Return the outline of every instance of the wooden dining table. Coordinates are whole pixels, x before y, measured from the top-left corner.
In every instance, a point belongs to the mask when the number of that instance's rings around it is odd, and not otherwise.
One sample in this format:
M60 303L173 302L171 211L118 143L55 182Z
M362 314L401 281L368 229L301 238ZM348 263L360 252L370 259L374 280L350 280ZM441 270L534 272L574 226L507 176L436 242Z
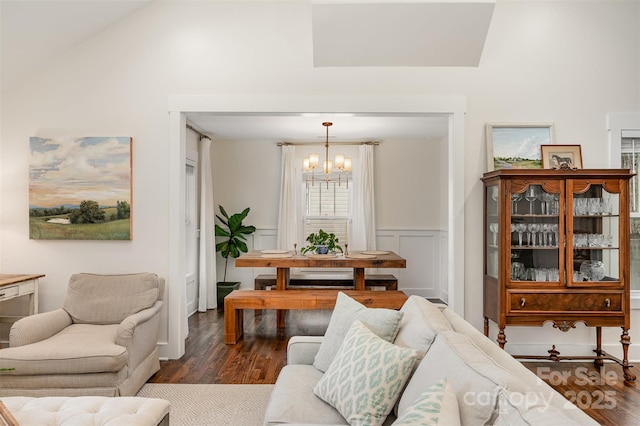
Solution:
M406 260L392 251L376 251L352 252L346 255L341 254L335 255L308 255L296 254L292 251L281 253L272 253L276 250L254 250L235 259L235 267L271 267L276 268L276 290L286 290L289 283L291 268L351 268L353 272L353 277L355 290L365 290L365 268L406 268Z
M290 251L268 250L254 250L235 259L235 267L272 267L276 269L276 291L284 291L288 289L291 268L349 268L353 270L354 290L365 291L365 268L406 268L406 260L392 251L377 251L351 252L346 255L342 254L332 255L304 255ZM284 327L284 310L276 310L277 323L280 328Z

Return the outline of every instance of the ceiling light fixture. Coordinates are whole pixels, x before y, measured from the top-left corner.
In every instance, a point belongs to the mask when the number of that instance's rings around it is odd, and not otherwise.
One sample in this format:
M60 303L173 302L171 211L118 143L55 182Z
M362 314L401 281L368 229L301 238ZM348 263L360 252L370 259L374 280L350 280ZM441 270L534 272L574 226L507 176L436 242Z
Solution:
M348 175L352 170L352 162L351 158L347 158L342 154L337 154L335 157L333 162L328 160L329 156L329 128L334 123L330 122L323 122L322 124L326 129L325 152L325 160L323 165L324 179L328 187L328 183L337 180L339 187L341 184L341 174L343 171L346 175L346 184L348 189ZM303 160L303 172L305 172L307 185L309 182L309 174L311 174L311 184L314 185L315 181L315 169L317 169L319 165L319 158L318 154L310 154L309 157ZM334 166L338 173L337 179L331 177Z

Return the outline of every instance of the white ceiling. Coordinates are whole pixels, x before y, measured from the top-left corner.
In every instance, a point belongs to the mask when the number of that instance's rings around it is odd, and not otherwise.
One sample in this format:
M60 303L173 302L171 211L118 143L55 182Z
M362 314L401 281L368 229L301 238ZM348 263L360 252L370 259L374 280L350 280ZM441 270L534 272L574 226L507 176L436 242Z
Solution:
M312 18L314 61L316 67L335 66L478 66L495 5L495 0L412 0L400 2L387 1L327 0L313 0Z
M50 0L18 1L0 0L0 88L3 90L16 83L58 56L62 55L124 18L152 3L154 0L84 0L68 1Z
M345 66L478 65L495 0L407 0L400 3L376 0L299 0L312 3L314 64L309 66ZM0 90L5 90L56 58L65 54L126 17L158 0L52 0L16 1L0 0ZM373 116L334 114L307 115L303 114L270 115L226 115L190 114L188 120L205 132L223 139L265 139L281 141L317 141L324 138L323 120L335 122L329 133L333 141L376 140L382 141L390 137L440 139L448 133L447 117L405 116Z

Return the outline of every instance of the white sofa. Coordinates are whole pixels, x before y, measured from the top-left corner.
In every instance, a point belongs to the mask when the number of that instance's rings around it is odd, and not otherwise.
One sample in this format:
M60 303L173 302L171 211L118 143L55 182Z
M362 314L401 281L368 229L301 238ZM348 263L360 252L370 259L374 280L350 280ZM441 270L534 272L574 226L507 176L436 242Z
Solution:
M440 424L478 425L483 424L510 425L516 424L573 425L598 425L593 419L579 409L449 308L433 304L422 298L412 295L402 308L397 333L387 340L396 346L415 349L417 356L414 368L389 415L376 424L390 425L399 420L402 425L438 423L406 422L418 405L417 401L424 391L431 389L442 379L447 387L440 394ZM318 366L317 354L338 319L345 323L359 318L360 313L335 318L340 302L340 296L325 336L297 336L289 339L287 364L280 373L265 414L265 425L305 425L316 424L345 425L350 424L336 407L340 407L338 403L329 404L316 395L323 377L339 362L336 358L344 357L347 338L325 373L313 366ZM368 326L379 320L363 317L362 322ZM372 310L362 307L359 312ZM342 328L351 326L343 323Z

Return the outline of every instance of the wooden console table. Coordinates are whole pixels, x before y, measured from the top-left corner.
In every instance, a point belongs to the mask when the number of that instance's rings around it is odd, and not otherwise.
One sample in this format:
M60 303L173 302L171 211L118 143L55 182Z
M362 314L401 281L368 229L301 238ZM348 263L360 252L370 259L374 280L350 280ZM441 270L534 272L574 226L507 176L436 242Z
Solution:
M32 315L38 313L38 282L39 278L44 277L44 274L0 274L0 302L7 301L18 297L29 296L29 310L28 315ZM3 315L0 309L0 323L9 323L11 324L24 316L13 316ZM2 347L0 343L0 348Z

